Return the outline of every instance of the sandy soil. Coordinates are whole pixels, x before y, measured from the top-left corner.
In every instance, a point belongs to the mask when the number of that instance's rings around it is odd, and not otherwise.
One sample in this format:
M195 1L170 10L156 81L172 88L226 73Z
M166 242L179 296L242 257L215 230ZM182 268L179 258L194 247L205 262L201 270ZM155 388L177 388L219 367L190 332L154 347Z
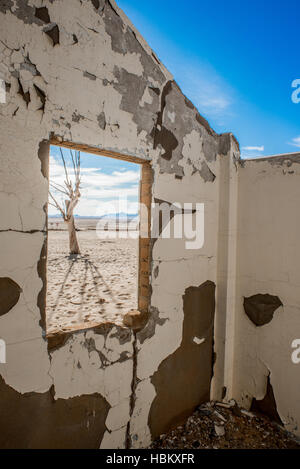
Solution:
M96 231L81 231L77 233L81 251L81 256L69 256L68 243L68 233L64 231L49 231L48 252L48 275L47 302L47 334L74 329L86 328L92 325L108 322L122 324L123 315L137 308L138 240L131 239L103 240L98 238Z

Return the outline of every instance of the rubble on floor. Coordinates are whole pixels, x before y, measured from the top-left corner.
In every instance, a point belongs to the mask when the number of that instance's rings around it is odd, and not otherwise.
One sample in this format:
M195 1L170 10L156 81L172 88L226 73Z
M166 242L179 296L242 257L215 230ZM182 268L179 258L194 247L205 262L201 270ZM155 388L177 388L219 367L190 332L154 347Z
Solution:
M199 407L192 416L188 419L184 425L178 427L169 433L158 438L151 446L152 449L261 449L300 449L300 443L276 423L272 422L266 417L249 412L238 407L233 400L230 404L220 403L207 403Z

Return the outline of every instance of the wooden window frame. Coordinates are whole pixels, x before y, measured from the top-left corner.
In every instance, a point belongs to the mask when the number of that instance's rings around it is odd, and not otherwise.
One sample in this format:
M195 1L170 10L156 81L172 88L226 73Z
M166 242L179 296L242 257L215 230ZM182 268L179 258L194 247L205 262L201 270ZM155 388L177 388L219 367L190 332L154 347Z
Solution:
M141 166L141 172L139 194L139 202L147 210L140 210L139 240L138 249L138 286L137 284L138 298L137 307L142 319L148 318L151 292L150 284L151 264L151 218L152 188L153 180L152 169L150 161L144 160L142 158L101 149L86 145L61 140L60 138L52 137L49 141L50 145L71 149L91 154L108 157L137 164ZM144 236L140 236L143 232Z

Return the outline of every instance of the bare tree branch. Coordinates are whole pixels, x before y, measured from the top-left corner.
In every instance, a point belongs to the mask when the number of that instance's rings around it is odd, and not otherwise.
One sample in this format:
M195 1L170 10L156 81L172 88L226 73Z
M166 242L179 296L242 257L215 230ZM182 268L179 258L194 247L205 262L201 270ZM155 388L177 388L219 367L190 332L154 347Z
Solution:
M56 208L61 214L64 220L68 225L69 232L70 248L71 254L80 254L79 247L77 240L74 219L74 208L78 205L81 195L80 191L81 185L81 157L79 151L75 151L75 156L71 149L70 151L74 175L74 183L69 176L67 165L61 147L60 148L60 152L65 174L64 186L51 180L50 185L54 190L67 197L67 198L64 202L64 207L61 206L49 190L49 194L53 202L54 203L49 202L50 205Z
M64 221L66 219L65 214L65 212L61 207L57 201L51 193L49 190L49 194L54 203L54 204L51 203L49 204L57 208L60 212L63 217Z
M61 157L62 159L64 168L66 179L65 183L68 188L71 188L72 186L69 180L66 164L63 153L61 147L60 148Z
M62 188L62 189L57 185L54 183L50 183L51 188L52 187L57 191L64 194L68 197L69 195L67 191Z
M76 174L76 166L74 156L72 151L70 148L70 152L73 165L74 171L75 176ZM75 152L75 156L76 158L76 154Z

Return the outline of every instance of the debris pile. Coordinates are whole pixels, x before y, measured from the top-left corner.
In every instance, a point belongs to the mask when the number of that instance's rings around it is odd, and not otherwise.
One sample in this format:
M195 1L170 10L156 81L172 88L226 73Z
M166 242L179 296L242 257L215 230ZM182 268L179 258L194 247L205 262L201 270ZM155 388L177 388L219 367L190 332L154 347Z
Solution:
M166 435L161 435L151 446L152 449L265 449L300 449L300 443L276 423L271 421L266 417L249 412L238 407L234 400L229 403L207 403L199 407L192 416L188 419L184 425L178 427Z

